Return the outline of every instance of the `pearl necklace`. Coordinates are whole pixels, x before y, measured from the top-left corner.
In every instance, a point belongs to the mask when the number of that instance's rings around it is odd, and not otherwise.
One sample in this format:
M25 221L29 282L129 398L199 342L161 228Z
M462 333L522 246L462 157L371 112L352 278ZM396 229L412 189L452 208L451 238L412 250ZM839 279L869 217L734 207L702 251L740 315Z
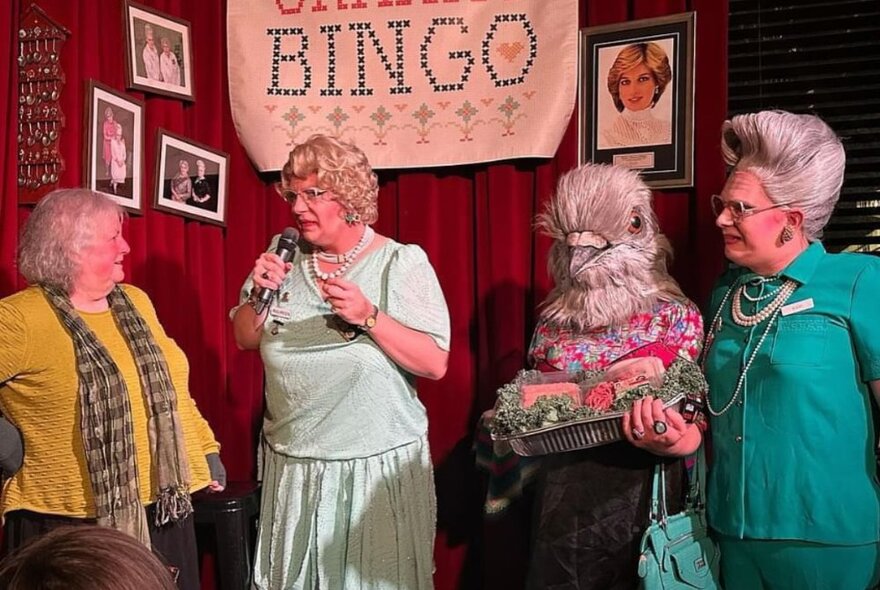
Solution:
M779 290L779 294L768 307L773 307L769 320L758 342L740 373L734 392L729 401L719 411L712 408L709 391L706 395L706 408L712 416L718 417L726 413L738 399L744 384L746 375L768 335L772 325L781 312L784 304L798 286L794 281L787 280ZM706 358L711 347L714 342L715 333L721 329L721 314L727 301L734 290L733 285L725 294L717 311L710 325L703 348L701 367L704 373ZM739 305L738 300L734 299L731 306L731 313L736 321L734 308ZM754 323L748 324L738 324L744 326L753 326L763 320L763 318ZM758 314L754 316L742 316L752 321Z
M797 283L791 280L787 280L775 293L774 299L763 309L751 316L745 314L742 310L742 305L741 301L746 285L741 285L737 288L733 299L731 313L733 321L741 326L754 326L759 324L772 315L778 310L791 295L797 287Z
M349 251L341 255L344 261L339 268L329 273L325 273L320 270L318 261L319 255L318 250L313 250L311 254L311 264L313 273L316 278L324 281L342 276L349 268L361 251L369 245L375 237L375 233L370 226L365 226L365 229L358 243ZM331 255L335 263L338 259L338 255Z
M772 281L776 281L780 278L775 275L769 277L757 277L747 282L746 288L742 292L742 296L747 300L754 303L762 301L771 297L779 291L780 285L771 290L764 287ZM754 286L758 287L758 294L753 296L748 293L748 286Z
M358 252L358 248L360 245L360 240L352 249L342 254L330 253L319 250L317 252L317 257L321 260L335 264L340 264L351 261L354 259ZM363 247L365 247L371 243L374 236L374 232L370 226L366 226L365 233L371 234L366 238L366 242Z

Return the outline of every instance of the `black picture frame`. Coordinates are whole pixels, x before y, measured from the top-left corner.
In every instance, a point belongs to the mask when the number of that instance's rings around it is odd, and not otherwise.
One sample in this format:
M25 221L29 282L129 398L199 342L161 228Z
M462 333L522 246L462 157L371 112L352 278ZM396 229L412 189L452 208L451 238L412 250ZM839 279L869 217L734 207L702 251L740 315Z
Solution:
M85 186L91 190L104 193L130 213L143 214L142 194L144 162L144 106L142 102L95 80L86 80L85 125L83 157ZM114 137L113 128L119 129L121 137Z
M646 183L653 188L693 187L693 109L695 25L696 16L694 11L673 15L581 29L579 43L579 161L622 165L639 171Z
M227 206L229 155L211 147L160 128L157 132L156 172L154 186L154 209L225 227ZM185 190L174 190L175 179L179 179ZM205 166L204 174L201 174L200 162ZM184 182L184 177L189 178L189 183Z
M195 100L191 27L188 21L156 10L150 7L129 0L125 0L123 13L126 44L125 56L127 88L163 95L191 102ZM154 51L152 58L148 58L148 39Z

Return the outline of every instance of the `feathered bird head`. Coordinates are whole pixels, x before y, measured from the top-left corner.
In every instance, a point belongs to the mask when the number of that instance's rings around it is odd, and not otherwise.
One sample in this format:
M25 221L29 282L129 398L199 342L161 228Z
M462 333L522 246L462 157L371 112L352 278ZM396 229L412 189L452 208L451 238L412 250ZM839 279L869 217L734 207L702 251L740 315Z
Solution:
M683 300L684 296L675 280L668 273L667 265L672 255L671 245L660 230L651 205L652 193L636 173L621 167L596 164L586 164L568 172L560 178L556 192L537 221L539 229L555 240L549 254L548 268L556 283L542 306L541 317L552 324L579 331L624 325L634 314L650 311L658 300Z

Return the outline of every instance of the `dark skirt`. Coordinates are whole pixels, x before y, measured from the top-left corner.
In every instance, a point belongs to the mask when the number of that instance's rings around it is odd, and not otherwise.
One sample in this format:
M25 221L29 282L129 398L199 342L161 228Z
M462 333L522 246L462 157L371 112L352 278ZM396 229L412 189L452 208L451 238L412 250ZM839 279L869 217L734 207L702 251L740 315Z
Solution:
M531 557L527 585L530 590L634 590L638 584L637 568L639 543L647 525L654 466L659 460L664 462L667 485L667 507L670 514L682 511L686 489L686 475L683 459L664 459L636 448L625 441L591 449L551 455L543 459L539 478L534 517Z
M180 523L167 525L160 528L155 526L152 505L146 509L153 552L167 565L178 570L177 586L182 590L200 590L199 565L193 517L189 517ZM6 514L3 539L3 556L7 555L26 544L31 540L61 526L93 525L97 522L92 518L78 518L44 514L23 510L15 510Z

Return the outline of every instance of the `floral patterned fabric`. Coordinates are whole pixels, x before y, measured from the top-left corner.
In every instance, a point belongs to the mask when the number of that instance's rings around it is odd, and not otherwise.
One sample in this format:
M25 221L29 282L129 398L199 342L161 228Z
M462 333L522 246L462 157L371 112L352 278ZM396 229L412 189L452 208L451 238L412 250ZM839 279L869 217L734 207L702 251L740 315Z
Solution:
M639 347L659 341L686 356L691 360L695 360L699 352L702 340L702 318L696 306L690 301L678 302L658 302L650 312L634 315L626 326L599 329L585 333L577 333L541 322L535 329L529 355L532 366L544 370L566 370L571 371L601 369Z

